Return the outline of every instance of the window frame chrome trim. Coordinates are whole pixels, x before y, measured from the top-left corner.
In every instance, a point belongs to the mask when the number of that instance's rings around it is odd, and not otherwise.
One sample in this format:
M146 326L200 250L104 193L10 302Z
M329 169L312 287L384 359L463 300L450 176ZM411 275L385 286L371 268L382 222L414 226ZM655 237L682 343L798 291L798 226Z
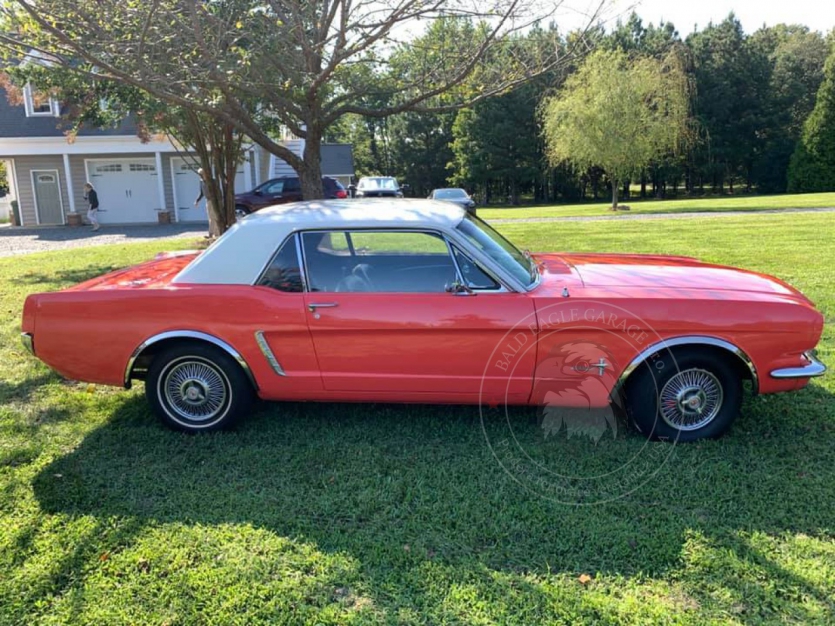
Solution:
M256 391L260 388L251 369L241 354L231 345L223 340L204 332L189 330L174 330L157 334L143 341L133 352L128 360L124 375L124 389L130 389L132 385L132 377L133 369L137 360L148 347L165 340L172 339L191 339L208 342L222 349L240 365Z
M298 231L290 232L272 254L255 279L250 286L259 287L264 287L282 293L290 294L299 293L303 294L307 292L306 275L304 267L302 263L302 257L300 247L301 244ZM299 263L300 277L303 288L301 292L289 291L284 291L259 284L262 279L271 266L275 259L281 252L291 238L296 238L297 255L297 259Z
M467 285L455 254L454 247L461 248L457 243L451 242L447 238L447 243L450 248L450 253L456 266L461 283L476 294L506 293L511 292L504 283L490 271L484 269L481 263L471 258L468 259L477 266L481 271L495 282L500 287L489 289L485 288L481 289L472 287ZM471 257L466 251L460 250L463 255Z
M303 229L295 232L299 237L299 250L303 259L303 270L305 277L309 275L307 265L306 252L303 245L303 235L309 233L331 233L338 232L342 233L361 232L404 233L415 233L435 235L441 238L445 243L459 279L463 281L459 266L451 249L451 245L455 245L474 260L481 268L487 268L485 271L500 284L502 288L495 290L473 290L477 294L506 293L514 293L519 292L511 283L501 277L484 259L474 255L472 250L466 244L466 240L462 241L450 236L451 232L439 229L427 228L370 227L351 228L346 226L338 228L319 228ZM335 292L317 292L310 291L310 284L305 284L306 293L337 293ZM384 294L413 293L415 292L368 292Z

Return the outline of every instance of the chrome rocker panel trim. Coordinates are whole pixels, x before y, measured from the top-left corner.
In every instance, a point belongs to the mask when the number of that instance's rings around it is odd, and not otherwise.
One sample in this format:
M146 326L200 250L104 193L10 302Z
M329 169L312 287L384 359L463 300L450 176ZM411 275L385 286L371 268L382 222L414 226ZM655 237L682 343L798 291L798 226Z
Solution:
M679 346L710 346L723 349L737 356L747 367L751 375L754 395L758 394L759 384L759 377L754 363L742 349L727 341L707 336L684 336L663 340L648 347L636 356L624 370L613 389L613 394L622 388L629 376L652 355L663 350Z
M806 352L802 354L809 362L807 365L799 367L783 368L775 370L770 373L771 377L778 379L797 379L817 377L822 376L827 370L826 366L811 352Z
M32 333L21 333L21 341L26 350L33 355L35 354L34 349L34 339Z
M264 335L264 331L260 330L255 333L256 341L262 353L276 374L286 377L287 375L278 361L270 347Z
M241 354L226 342L211 335L196 331L179 330L164 332L147 339L134 350L128 361L124 378L124 389L131 389L131 378L135 362L145 349L152 345L168 339L192 339L205 341L219 347L237 361L253 385L254 389L258 390L258 385L250 368Z

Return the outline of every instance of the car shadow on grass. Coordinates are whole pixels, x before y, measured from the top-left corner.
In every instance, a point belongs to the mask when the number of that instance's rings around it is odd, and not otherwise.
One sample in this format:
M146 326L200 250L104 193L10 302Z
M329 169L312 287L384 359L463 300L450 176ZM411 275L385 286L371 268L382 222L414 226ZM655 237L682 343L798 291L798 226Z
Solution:
M802 620L811 616L803 597L833 611L831 596L823 583L802 577L768 546L792 534L816 538L831 531L831 511L835 510L835 451L829 442L835 421L833 396L819 385L797 394L749 400L729 437L691 445L649 444L666 450L659 468L636 490L593 507L559 504L550 492L532 487L495 453L495 434L510 428L519 444L539 463L563 463L567 476L600 475L616 457L635 458L647 445L636 433L606 434L598 444L583 438L543 437L539 423L528 409L480 411L477 407L305 404L265 404L233 432L188 436L166 431L151 417L138 395L126 400L105 425L89 434L77 448L49 464L34 478L34 492L42 510L55 514L129 519L135 527L170 523L206 526L241 524L311 543L320 551L351 555L369 589L387 589L374 598L375 606L395 614L406 606L422 612L445 601L429 584L428 571L449 581L472 580L486 594L523 589L546 598L549 592L536 581L559 573L647 578L667 576L679 581L694 609L772 620L788 604L790 614ZM793 589L797 597L787 599L781 589ZM581 593L582 586L561 593Z

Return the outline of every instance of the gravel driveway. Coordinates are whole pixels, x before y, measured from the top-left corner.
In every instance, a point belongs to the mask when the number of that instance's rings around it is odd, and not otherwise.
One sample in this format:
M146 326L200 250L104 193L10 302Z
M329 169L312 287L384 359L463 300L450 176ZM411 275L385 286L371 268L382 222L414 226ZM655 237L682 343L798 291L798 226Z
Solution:
M153 224L132 226L103 225L99 231L94 232L88 227L72 227L14 228L7 225L0 225L0 257L6 257L62 249L124 243L134 243L176 238L196 238L205 234L207 229L206 225L196 224L182 224L160 225Z

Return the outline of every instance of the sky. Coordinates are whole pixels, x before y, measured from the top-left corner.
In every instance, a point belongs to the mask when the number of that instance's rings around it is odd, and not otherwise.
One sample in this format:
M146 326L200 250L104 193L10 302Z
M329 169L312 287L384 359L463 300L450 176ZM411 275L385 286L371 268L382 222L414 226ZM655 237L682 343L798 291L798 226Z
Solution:
M672 22L683 37L692 32L697 23L700 30L711 21L720 22L733 10L746 32L753 32L762 26L783 23L800 23L825 33L835 27L835 0L621 0L612 0L613 4L608 9L606 17L612 20L619 14L629 15L632 6L646 24L650 22L657 24L662 20ZM579 24L584 8L592 5L592 0L566 0L561 11L565 18L556 20L565 25L575 21Z

